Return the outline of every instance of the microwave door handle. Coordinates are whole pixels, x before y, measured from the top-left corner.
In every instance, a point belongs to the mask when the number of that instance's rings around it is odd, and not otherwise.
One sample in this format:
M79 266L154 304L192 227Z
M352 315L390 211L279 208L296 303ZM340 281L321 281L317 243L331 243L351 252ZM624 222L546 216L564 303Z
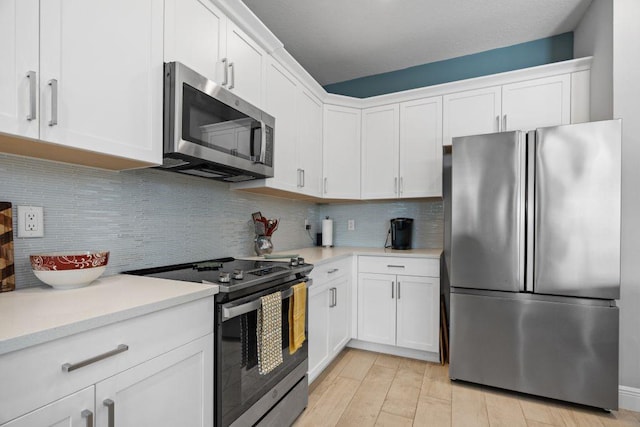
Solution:
M255 163L257 163L264 164L266 157L267 134L266 129L266 123L262 122L260 128L261 129L260 148L259 154Z

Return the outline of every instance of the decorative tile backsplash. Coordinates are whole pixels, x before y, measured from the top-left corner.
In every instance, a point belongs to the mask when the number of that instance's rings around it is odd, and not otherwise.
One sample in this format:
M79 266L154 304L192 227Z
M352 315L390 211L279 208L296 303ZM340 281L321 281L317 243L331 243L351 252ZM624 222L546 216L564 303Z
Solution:
M258 211L271 218L280 218L281 222L272 240L277 251L313 245L304 228L304 219L317 217L313 203L280 199L229 190L228 184L151 169L119 172L107 171L5 155L0 155L0 200L9 201L14 205L44 206L45 238L15 238L16 289L40 284L31 271L28 258L30 254L41 252L92 249L105 249L111 251L110 260L105 274L110 275L126 270L219 257L253 255L253 227L250 213ZM18 227L14 209L14 231Z
M444 224L443 205L441 200L417 201L404 200L395 202L364 202L344 204L317 205L318 221L314 228L314 233L321 231L321 220L327 216L334 220L334 237L333 241L335 246L378 247L383 247L385 242L390 225L390 219L400 217L414 218L413 229L413 248L443 248L443 230ZM355 230L348 231L348 222L352 218L355 222Z
M312 237L320 228L321 219L328 215L334 220L334 244L338 246L383 246L391 217L414 217L414 248L442 247L442 203L438 201L367 202L329 205L275 198L230 190L224 183L151 169L114 172L0 154L0 200L12 202L13 206L44 206L45 236L41 238L14 238L16 289L41 285L30 270L28 256L33 253L74 250L110 250L111 254L106 276L126 270L219 257L253 255L253 229L251 213L257 211L270 218L280 218L280 224L272 239L275 249L281 251L315 245L304 228L304 218L310 219ZM355 219L356 231L347 231L347 219ZM17 230L16 208L14 214L14 231Z

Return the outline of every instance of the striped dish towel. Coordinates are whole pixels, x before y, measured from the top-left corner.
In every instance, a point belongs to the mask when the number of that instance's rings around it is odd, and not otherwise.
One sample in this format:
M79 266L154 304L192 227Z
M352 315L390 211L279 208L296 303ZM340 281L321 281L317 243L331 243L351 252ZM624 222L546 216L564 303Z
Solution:
M258 367L261 375L267 374L283 363L282 346L282 299L280 291L261 297L261 307L258 311L257 322Z

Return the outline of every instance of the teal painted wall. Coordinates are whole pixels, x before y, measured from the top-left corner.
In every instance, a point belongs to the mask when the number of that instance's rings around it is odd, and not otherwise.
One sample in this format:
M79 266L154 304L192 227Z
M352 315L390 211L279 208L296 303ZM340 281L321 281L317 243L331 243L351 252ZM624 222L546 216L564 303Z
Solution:
M338 94L362 98L477 77L573 59L573 31L559 35L506 47L436 62L421 65L386 73L369 76L323 86L330 93Z

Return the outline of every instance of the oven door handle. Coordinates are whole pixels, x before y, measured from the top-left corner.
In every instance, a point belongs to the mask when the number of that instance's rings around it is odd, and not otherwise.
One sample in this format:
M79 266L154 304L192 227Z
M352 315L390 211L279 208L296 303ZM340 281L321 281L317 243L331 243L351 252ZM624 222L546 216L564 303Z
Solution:
M222 320L223 322L258 309L261 307L261 301L258 297L258 299L239 305L233 305L233 303L226 304L222 306ZM293 295L293 288L289 288L281 292L281 297L283 300L289 298ZM312 281L311 279L306 279L307 288L311 285Z

